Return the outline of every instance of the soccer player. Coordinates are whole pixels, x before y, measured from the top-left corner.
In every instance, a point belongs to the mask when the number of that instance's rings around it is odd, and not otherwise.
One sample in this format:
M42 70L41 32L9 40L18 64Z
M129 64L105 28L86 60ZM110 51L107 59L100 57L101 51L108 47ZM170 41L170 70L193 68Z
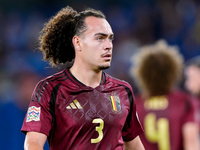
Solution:
M186 77L185 84L186 89L194 95L200 100L200 77L199 79L200 75L200 56L196 56L198 57L195 57L187 61L186 64L184 71Z
M198 111L199 109L197 117L199 122L199 134L200 132L200 56L197 56L187 61L185 67L184 71L186 79L185 78L185 83L184 85L187 90L196 97L197 97L198 101L197 107Z
M133 76L136 81L140 91L135 97L137 108L138 114L141 122L144 128L144 133L140 137L146 149L151 150L199 150L198 135L198 125L195 119L196 111L194 107L194 103L195 98L191 95L182 91L176 86L178 82L181 77L181 73L183 68L183 59L182 55L178 52L178 48L169 45L163 40L159 40L156 44L145 46L141 48L139 53L133 56L133 66L131 72Z
M73 61L73 65L58 73L44 79L39 82L34 90L30 104L21 130L26 134L24 146L26 150L36 149L41 150L47 139L51 150L119 150L126 149L145 150L139 138L139 134L144 133L136 114L136 107L131 86L127 82L114 78L102 71L110 67L113 46L112 42L114 35L112 30L103 13L99 11L90 8L78 13L79 12L68 6L61 10L46 23L41 33L40 39L41 45L40 49L44 54L44 59L48 60L52 65L61 64L68 62Z

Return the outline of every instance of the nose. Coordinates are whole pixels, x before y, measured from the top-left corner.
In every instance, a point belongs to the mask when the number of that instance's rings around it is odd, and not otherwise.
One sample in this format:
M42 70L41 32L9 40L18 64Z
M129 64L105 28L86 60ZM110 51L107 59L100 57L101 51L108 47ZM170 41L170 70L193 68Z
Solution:
M112 40L108 39L106 39L105 43L104 50L112 50L113 46Z

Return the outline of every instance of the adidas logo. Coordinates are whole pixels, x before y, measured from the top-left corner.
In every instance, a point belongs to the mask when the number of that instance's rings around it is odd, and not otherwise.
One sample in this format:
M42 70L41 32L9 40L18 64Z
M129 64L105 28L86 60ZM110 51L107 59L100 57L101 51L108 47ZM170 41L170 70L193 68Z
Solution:
M81 105L80 104L76 98L74 101L73 99L73 102L69 104L66 108L67 109L83 109Z

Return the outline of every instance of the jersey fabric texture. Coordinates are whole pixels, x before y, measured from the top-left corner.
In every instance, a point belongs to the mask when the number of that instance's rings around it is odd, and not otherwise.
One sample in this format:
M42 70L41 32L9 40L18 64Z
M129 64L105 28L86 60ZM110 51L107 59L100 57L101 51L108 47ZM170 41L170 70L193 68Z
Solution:
M48 142L50 146L50 150L86 150L123 150L123 141L130 141L143 132L143 130L136 114L136 107L131 86L126 82L114 78L103 72L100 85L95 88L89 87L78 81L70 72L68 68L43 80L38 83L33 93L32 97L21 131L25 133L28 131L33 131L45 134L48 138Z
M185 123L190 122L198 122L195 118L196 113L197 113L193 102L197 100L187 93L178 90L164 96L151 97L149 100L144 100L140 94L135 96L138 114L141 122L144 128L144 133L140 137L142 142L145 148L149 150L183 150L182 128Z
M197 109L198 109L198 115L197 114L198 122L199 122L199 129L200 129L200 96L198 97L198 99L197 99L197 103L199 103L197 104ZM199 130L200 131L200 130ZM200 133L200 132L199 133Z

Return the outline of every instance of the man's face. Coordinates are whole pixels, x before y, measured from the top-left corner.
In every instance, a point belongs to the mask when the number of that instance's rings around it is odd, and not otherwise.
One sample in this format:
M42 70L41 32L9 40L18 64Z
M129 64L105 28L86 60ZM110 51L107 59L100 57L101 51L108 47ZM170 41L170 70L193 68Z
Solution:
M113 33L111 28L109 24L105 19L93 17L87 17L85 20L86 27L86 31L80 36L81 42L80 41L81 49L81 57L86 64L91 68L94 70L98 71L100 70L109 68L110 66L112 55L113 44L112 43L113 37Z
M185 72L186 78L185 86L189 91L195 95L196 95L200 94L200 69L198 67L194 66L188 66L190 67L186 68Z

